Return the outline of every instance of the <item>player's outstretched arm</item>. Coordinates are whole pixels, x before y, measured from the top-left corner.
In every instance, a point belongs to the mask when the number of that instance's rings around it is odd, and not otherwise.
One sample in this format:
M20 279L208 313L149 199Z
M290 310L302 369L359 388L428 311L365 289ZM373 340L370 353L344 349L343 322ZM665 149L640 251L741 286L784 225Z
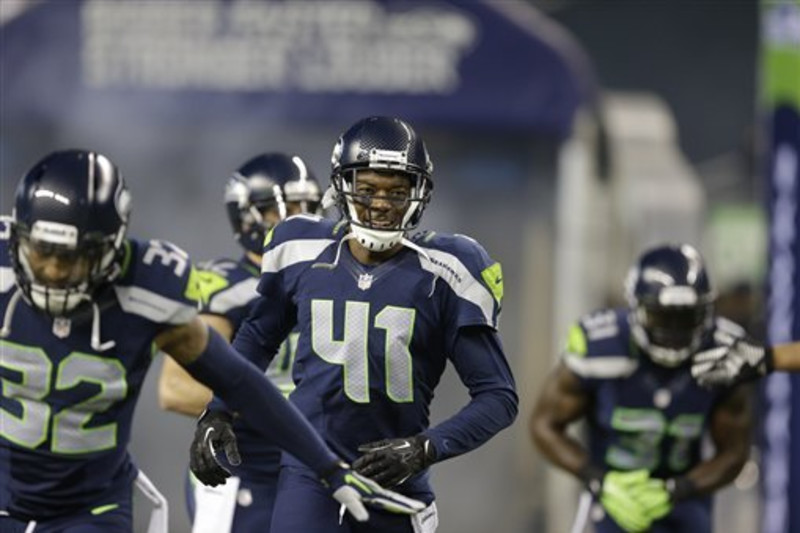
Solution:
M206 326L198 317L191 322L165 330L156 339L157 346L178 361L194 378L208 386L232 409L240 414L250 425L267 439L297 457L327 482L335 498L358 520L366 520L368 516L364 504L405 514L413 514L424 508L423 503L383 489L373 482L365 482L333 453L301 414L264 375L259 369L239 355L220 335Z
M797 342L787 343L774 346L772 349L772 371L800 372L800 341Z
M159 404L162 409L198 418L212 398L212 393L210 389L197 381L180 365L173 358L164 358L158 385ZM229 320L217 315L201 314L200 318L207 324L218 332L230 342L233 332L233 328Z
M728 345L720 346L698 353L693 357L692 374L699 383L705 386L729 386L758 379L774 371L800 372L800 342L793 342L776 345L772 347L764 346L749 338L738 338Z

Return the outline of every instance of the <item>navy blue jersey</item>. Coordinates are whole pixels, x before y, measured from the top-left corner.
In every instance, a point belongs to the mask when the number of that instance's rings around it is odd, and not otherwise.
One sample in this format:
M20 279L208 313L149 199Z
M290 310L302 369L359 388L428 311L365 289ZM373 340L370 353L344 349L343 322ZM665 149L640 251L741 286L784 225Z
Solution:
M7 231L0 240L0 314L11 328L0 342L0 377L3 393L0 404L0 508L20 517L41 519L85 508L102 496L130 483L137 474L127 450L134 407L153 354L153 338L165 328L189 322L197 314L199 296L191 262L183 251L164 241L139 242L132 239L126 243L123 276L99 298L99 320L93 318L92 306L77 310L72 319L54 319L38 311L18 296L8 255ZM107 346L102 352L92 349L92 326L99 327L100 338Z
M200 313L221 316L231 324L235 335L244 319L248 316L259 294L257 288L260 273L259 268L245 256L238 261L221 259L199 264L198 273L204 288L204 303ZM234 425L242 458L242 464L237 467L231 467L235 474L249 478L261 475L273 476L279 471L281 451L277 446L266 444L262 435L239 419ZM292 333L281 346L277 355L272 361L266 371L267 376L286 397L294 388L291 376L291 365L293 361L297 335Z
M590 454L593 463L617 470L649 469L654 477L665 478L684 473L701 461L701 439L707 428L712 411L724 392L702 388L692 379L689 366L685 365L672 369L657 365L638 350L631 336L627 309L607 309L584 316L570 331L564 362L579 378L583 387L591 399L588 419ZM741 336L745 333L739 326L723 318L716 318L714 328L707 335L701 350L707 349L722 342L730 342L730 336Z
M286 334L297 326L299 335L293 374L296 390L289 396L334 450L348 462L356 459L358 445L385 438L413 436L429 427L429 406L448 359L454 357L454 346L460 329L469 326L496 328L502 295L502 277L499 264L492 261L479 244L468 237L426 232L412 238L417 250L405 247L390 259L376 266L361 265L351 254L345 237L346 225L317 217L297 216L280 223L268 238L263 259L259 292L265 296L233 344L249 358L269 357ZM469 363L455 367L474 395L493 387L504 388L513 394L513 382L501 349L496 353L485 353L496 372L480 384L469 380ZM410 480L402 490L407 493L430 493L426 474ZM297 464L293 457L285 455L285 463ZM437 442L440 452L448 442Z

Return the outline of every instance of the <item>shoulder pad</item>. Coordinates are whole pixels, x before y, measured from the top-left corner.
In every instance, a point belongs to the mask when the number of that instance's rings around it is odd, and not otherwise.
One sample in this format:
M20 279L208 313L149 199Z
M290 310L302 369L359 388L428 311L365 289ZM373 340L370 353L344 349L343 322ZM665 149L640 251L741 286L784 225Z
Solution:
M569 328L567 341L562 358L567 367L579 376L585 378L619 378L628 376L636 370L638 363L629 350L629 332L626 310L614 309L603 309L583 316Z
M262 273L274 273L296 264L315 260L324 250L341 238L344 224L335 222L321 217L309 215L296 215L285 220L274 227L268 234L265 240L261 269Z
M339 233L343 233L346 223L339 224L335 221L317 215L307 214L299 214L290 217L276 225L269 233L265 241L265 247L269 244L272 239L287 240L301 238L305 239L328 238L334 238Z
M502 270L501 264L493 260L479 242L467 236L458 234L448 234L429 231L416 234L411 239L413 243L419 246L428 257L430 264L426 267L423 260L423 268L430 270L435 268L437 274L454 288L468 280L474 280L494 298L498 305L502 304L504 290Z
M198 264L197 275L201 288L203 306L201 310L208 313L224 315L234 309L246 306L257 297L258 271L251 267L245 266L244 260L238 262L227 259L219 259Z
M201 292L196 270L192 264L187 253L173 244L166 241L157 240L143 241L130 240L126 243L127 249L125 271L122 278L114 287L121 306L127 312L139 315L158 323L180 324L188 322L196 315L201 298Z
M207 270L217 272L224 274L237 267L239 262L228 258L219 258L196 263L196 268L203 270Z

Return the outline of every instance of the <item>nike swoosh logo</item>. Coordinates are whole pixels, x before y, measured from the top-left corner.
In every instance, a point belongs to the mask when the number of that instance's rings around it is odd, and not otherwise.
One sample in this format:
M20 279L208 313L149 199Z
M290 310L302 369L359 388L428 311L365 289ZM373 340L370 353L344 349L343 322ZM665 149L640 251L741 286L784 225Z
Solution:
M204 435L204 442L208 445L211 452L214 457L216 457L216 452L213 445L213 442L210 441L210 437L213 432L215 431L214 428L207 428L207 429Z

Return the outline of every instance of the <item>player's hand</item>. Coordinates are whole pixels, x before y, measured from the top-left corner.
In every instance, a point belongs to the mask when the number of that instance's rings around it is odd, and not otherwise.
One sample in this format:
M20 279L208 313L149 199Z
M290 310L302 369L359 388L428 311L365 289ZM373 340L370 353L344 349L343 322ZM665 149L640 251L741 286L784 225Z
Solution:
M644 508L645 515L652 521L658 520L669 514L673 506L672 497L667 489L665 481L661 479L648 479L645 485L636 490L634 496Z
M333 497L359 522L364 522L368 520L369 514L365 506L371 507L399 514L412 515L427 507L424 503L384 488L374 481L357 473L344 463L338 463L331 472L323 477L322 482L331 489Z
M422 435L407 438L387 439L363 444L357 448L363 455L353 463L353 468L361 474L369 477L381 484L388 487L393 487L401 484L412 476L422 471L435 461L435 451L428 438Z
M647 531L653 521L648 514L647 509L637 497L637 493L644 488L649 480L649 472L643 469L628 472L610 471L604 476L600 493L600 502L608 514L621 528L630 533Z
M232 418L230 414L222 411L206 411L198 418L195 434L190 450L190 470L203 484L213 487L225 483L226 478L231 477L231 472L221 464L217 458L217 450L224 450L228 463L235 466L241 463L235 435L232 426Z
M694 378L698 383L706 387L723 386L729 386L757 379L767 374L772 368L772 350L762 346L750 339L737 338L729 345L720 346L695 354L692 361L691 373Z

